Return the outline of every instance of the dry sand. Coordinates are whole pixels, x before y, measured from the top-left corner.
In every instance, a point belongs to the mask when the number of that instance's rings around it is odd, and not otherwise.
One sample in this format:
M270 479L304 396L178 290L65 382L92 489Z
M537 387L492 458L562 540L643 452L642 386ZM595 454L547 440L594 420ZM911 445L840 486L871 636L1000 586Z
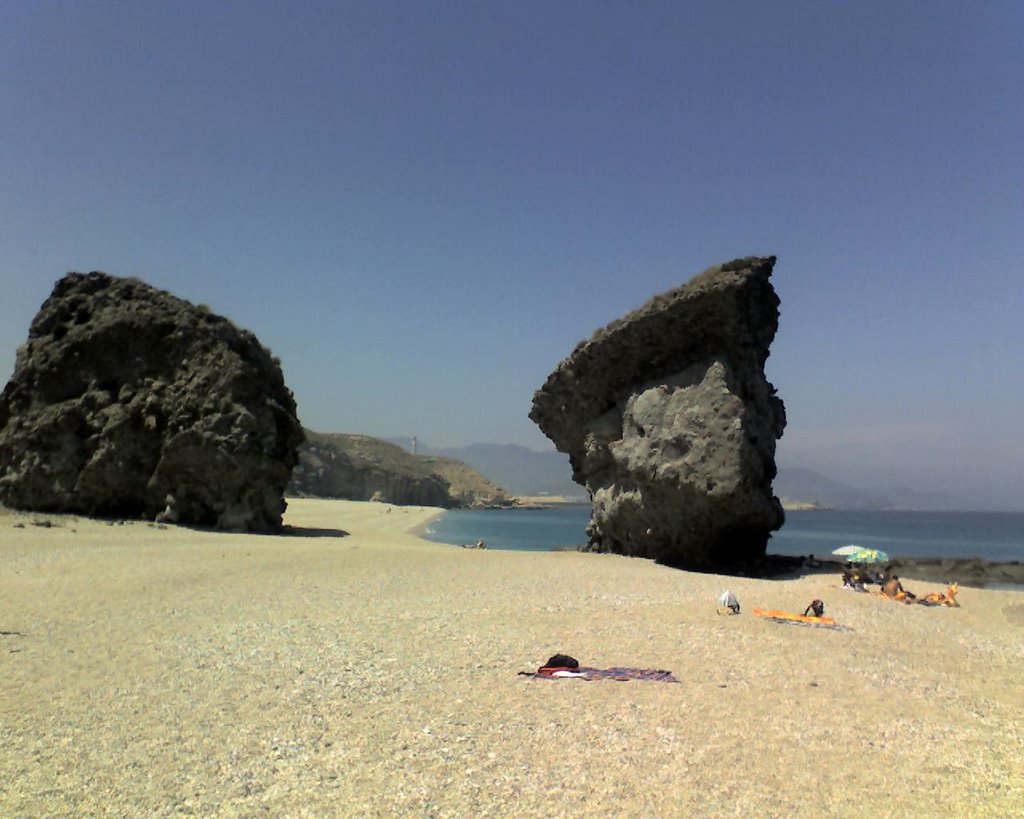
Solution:
M834 588L836 578L821 575L782 581L741 579L686 573L618 556L466 550L425 542L407 533L437 511L333 501L292 500L287 521L298 530L288 536L251 536L17 513L0 513L0 632L0 674L0 816L536 816L566 813L591 816L843 816L939 813L948 816L1020 816L1024 807L1024 592L962 589L960 610L911 607ZM589 666L631 665L671 669L683 682L548 681L516 676L557 652L567 652ZM779 625L748 614L755 605L801 612L813 597L825 600L828 613L855 630L844 633ZM739 617L716 616L716 598L729 587L745 607ZM919 594L937 587L905 579Z

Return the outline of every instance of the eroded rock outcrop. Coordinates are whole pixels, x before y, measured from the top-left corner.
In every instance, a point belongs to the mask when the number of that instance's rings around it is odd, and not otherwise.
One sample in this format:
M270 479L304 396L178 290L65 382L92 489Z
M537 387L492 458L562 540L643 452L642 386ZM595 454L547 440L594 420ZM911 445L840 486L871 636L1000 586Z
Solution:
M305 430L306 440L300 450L299 462L294 471L288 492L298 496L334 498L366 501L372 500L400 505L438 506L447 508L457 505L449 495L447 482L424 463L397 445L370 436L320 433Z
M763 371L778 324L778 298L769 282L775 257L740 259L709 270L602 329L564 360L535 395L530 416L561 451L569 455L575 480L588 488L593 501L589 549L653 558L670 565L704 569L723 568L763 558L769 534L785 520L781 505L772 493L775 444L785 425L784 406Z
M0 502L15 508L106 516L155 518L220 528L264 531L279 528L285 505L283 497L303 437L293 397L285 385L280 365L250 332L237 328L228 320L138 280L97 273L69 274L59 281L31 324L27 343L18 351L15 372L0 397Z
M449 495L456 506L476 508L494 506L506 507L514 505L513 500L506 491L486 477L460 460L437 456L417 456L425 465L447 482Z
M299 463L294 471L288 492L297 496L379 501L400 505L422 505L448 508L493 505L511 505L512 501L502 489L465 464L454 459L411 454L396 444L370 436L340 433L326 434L305 430L306 440L300 449Z

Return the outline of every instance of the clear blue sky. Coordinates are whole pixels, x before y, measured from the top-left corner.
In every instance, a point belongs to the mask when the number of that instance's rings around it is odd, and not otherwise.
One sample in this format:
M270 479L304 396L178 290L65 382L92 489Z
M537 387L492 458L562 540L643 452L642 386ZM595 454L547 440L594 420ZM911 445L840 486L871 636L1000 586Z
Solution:
M790 421L778 460L866 486L908 485L1024 509L1024 284L1024 107L1022 103L1024 4L1017 2L402 2L7 2L0 11L0 380L13 370L15 351L55 280L71 269L136 276L224 314L251 330L281 358L304 424L317 430L417 436L436 446L498 441L546 449L548 442L527 418L533 392L576 342L626 311L709 266L738 256L774 254L783 319L767 370L786 403Z

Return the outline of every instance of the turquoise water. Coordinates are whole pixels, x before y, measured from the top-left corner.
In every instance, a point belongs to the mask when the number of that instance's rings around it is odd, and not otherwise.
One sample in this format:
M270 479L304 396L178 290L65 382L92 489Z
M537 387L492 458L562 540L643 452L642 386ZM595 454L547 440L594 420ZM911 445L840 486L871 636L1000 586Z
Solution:
M789 555L826 555L839 546L853 544L884 550L892 557L978 557L998 561L1024 560L1024 513L878 512L788 512L785 526L773 535L768 547L770 553ZM542 510L455 510L434 521L424 536L433 541L455 544L473 543L483 538L489 548L528 551L546 551L557 548L571 548L585 543L590 507L583 505Z
M548 551L558 548L574 548L586 542L585 528L590 518L590 505L530 510L451 510L433 522L423 535L427 539L443 543L460 544L475 543L480 539L484 540L489 548L523 551Z

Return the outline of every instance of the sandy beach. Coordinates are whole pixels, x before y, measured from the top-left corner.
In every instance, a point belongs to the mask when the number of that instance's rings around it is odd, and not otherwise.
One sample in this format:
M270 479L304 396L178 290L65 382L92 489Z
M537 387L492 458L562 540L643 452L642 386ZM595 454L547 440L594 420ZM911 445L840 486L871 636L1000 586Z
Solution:
M1024 592L961 588L959 609L908 606L840 589L831 574L784 580L741 579L689 573L619 556L465 550L424 541L414 536L439 510L324 500L292 500L283 536L257 536L0 511L0 816L539 816L566 811L585 816L899 816L917 812L986 817L1019 815L1024 807ZM516 672L535 669L558 651L592 667L633 666L672 670L681 683L529 679ZM750 615L755 606L800 612L816 597L849 632L783 626ZM716 597L728 587L744 606L740 617L717 616ZM904 577L918 594L944 587Z

